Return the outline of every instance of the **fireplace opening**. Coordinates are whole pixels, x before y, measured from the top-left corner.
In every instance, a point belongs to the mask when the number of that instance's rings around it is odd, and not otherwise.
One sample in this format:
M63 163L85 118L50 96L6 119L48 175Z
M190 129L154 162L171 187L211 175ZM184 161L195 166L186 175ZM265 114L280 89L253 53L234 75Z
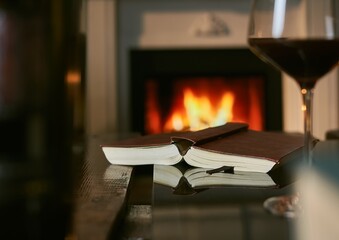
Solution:
M146 133L155 133L176 131L195 130L216 126L232 121L241 122L247 122L252 130L264 130L264 107L263 103L264 95L264 79L256 76L247 76L245 77L195 77L177 78L172 81L170 85L162 86L163 82L155 79L149 79L146 81L145 96L145 129Z
M131 63L130 81L131 89L131 129L145 134L175 131L196 130L211 126L216 126L232 121L248 123L250 128L256 130L282 130L281 74L264 63L247 49L205 49L171 50L132 50L130 55Z

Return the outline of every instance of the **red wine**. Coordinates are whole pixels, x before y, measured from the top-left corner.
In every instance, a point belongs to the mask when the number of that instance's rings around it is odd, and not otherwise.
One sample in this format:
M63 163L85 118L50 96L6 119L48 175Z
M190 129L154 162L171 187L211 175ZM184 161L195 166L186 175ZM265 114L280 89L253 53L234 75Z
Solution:
M339 56L339 39L292 39L256 38L250 38L249 43L252 51L265 61L269 62L279 69L290 75L292 77L299 83L301 87L314 87L317 80L328 72L338 64Z

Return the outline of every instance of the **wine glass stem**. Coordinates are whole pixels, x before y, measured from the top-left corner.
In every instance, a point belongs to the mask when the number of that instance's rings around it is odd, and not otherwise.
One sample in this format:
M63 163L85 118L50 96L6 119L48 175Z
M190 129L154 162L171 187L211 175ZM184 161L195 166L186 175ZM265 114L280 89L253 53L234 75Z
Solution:
M303 99L303 103L304 123L304 147L305 145L304 152L304 159L306 164L311 165L312 163L312 151L313 145L312 124L312 117L313 97L313 88L305 89L307 88L302 88L301 91Z

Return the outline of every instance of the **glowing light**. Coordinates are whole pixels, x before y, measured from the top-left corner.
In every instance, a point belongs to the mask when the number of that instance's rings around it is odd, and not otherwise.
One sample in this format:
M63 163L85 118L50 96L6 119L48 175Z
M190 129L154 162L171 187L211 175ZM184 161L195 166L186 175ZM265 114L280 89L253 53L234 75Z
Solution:
M196 130L203 129L203 128L221 125L227 122L232 121L233 115L232 111L235 99L234 94L226 92L222 95L220 99L217 99L217 103L212 102L213 94L207 95L199 95L193 92L190 88L185 88L183 96L183 103L184 109L181 109L179 105L172 112L165 125L165 131Z
M301 108L301 109L303 112L307 110L307 109L306 105L303 104Z
M81 81L81 75L79 71L70 71L72 70L68 71L66 75L66 79L67 83L72 84L79 84Z
M171 120L172 124L173 130L178 131L179 131L183 130L184 126L183 120L181 115L179 113L175 113L175 115L174 113Z

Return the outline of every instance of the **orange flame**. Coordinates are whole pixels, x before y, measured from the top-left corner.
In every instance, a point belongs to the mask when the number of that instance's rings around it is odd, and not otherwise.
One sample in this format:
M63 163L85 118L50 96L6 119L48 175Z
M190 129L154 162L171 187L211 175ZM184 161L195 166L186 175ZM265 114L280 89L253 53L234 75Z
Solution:
M190 130L194 131L208 127L217 126L223 124L227 122L232 121L233 117L232 109L235 99L234 94L230 92L226 92L222 95L221 99L215 99L218 101L214 102L212 101L211 96L206 95L198 96L189 88L185 88L183 95L183 106L175 106L172 113L168 119L165 124L164 131L173 131Z

